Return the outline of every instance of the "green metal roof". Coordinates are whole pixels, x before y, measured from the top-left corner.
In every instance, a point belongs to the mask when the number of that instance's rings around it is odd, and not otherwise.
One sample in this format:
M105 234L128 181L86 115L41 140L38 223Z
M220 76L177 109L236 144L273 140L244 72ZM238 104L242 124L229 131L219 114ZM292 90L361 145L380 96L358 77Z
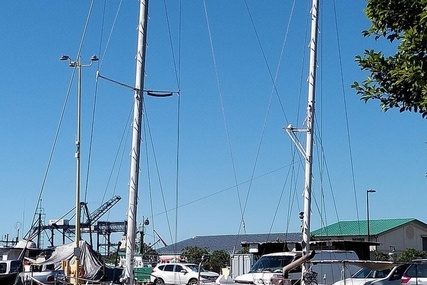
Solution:
M311 232L311 236L348 236L367 235L367 220L361 221L342 221L319 229ZM389 219L373 220L369 220L370 235L378 235L390 230L401 226L411 222L415 221L419 223L424 224L417 220L412 218L405 219Z

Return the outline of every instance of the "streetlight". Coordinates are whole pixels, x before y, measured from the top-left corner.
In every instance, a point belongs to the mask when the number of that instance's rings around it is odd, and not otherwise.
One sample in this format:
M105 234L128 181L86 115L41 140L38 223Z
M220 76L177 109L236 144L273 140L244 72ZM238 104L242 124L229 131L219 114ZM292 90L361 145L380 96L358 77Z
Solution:
M74 250L74 254L76 259L75 263L76 277L79 277L80 271L79 265L80 251L79 243L81 238L80 227L80 167L80 150L81 118L81 100L82 78L82 67L86 67L91 66L94 62L99 60L97 56L93 55L90 60L90 64L82 65L80 55L77 60L73 61L68 55L61 55L60 60L69 61L69 66L78 69L78 83L77 106L77 122L76 147L76 151L75 155L76 161L76 207L75 205L76 213L75 238L76 246ZM76 284L80 284L77 278L76 280Z
M368 188L366 197L367 211L367 240L370 241L370 227L369 210L369 193L374 193L377 191L373 189L369 189Z

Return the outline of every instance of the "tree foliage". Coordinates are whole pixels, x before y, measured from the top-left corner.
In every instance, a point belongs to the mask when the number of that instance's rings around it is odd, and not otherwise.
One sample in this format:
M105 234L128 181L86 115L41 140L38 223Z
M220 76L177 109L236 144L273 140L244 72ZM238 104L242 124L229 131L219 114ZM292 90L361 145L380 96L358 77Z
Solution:
M209 258L209 259L205 266L208 269L215 272L220 273L222 268L224 268L228 266L230 266L230 255L227 251L223 250L216 250L218 251L213 251Z
M356 56L356 61L362 70L370 71L370 75L360 83L354 82L352 86L364 101L375 99L379 100L383 111L393 108L399 108L400 112L407 111L412 111L421 113L423 117L427 116L427 32L427 0L367 0L366 14L371 23L371 28L362 32L363 36L374 36L375 40L383 38L391 43L395 41L397 48L394 55L386 56L381 51L365 50L363 56Z
M224 250L213 251L210 255L207 248L202 248L195 246L189 246L191 247L186 247L182 250L181 257L182 259L187 261L193 263L199 264L202 260L203 257L208 257L204 263L203 262L203 267L211 271L214 271L220 273L221 269L225 267L230 265L230 256L228 252Z
M236 253L241 254L248 254L249 252L249 247L243 247Z
M427 257L427 252L418 250L412 248L408 248L403 251L403 252L399 254L397 261L404 262L409 262L415 259L423 259Z
M383 252L377 250L376 252L375 250L375 260L378 261L388 261L389 259L389 255Z
M183 248L181 255L181 258L191 263L194 263L199 264L202 259L202 257L208 255L208 251L207 248L202 248L195 246L191 246Z

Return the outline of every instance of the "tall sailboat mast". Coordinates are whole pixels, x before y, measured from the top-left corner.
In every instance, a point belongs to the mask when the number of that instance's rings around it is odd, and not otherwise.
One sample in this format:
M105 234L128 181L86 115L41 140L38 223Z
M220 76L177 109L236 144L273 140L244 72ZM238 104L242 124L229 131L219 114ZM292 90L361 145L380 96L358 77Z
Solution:
M318 0L312 0L311 17L311 35L309 47L310 60L309 64L308 87L308 99L306 121L307 128L303 129L297 129L290 125L286 129L295 144L304 157L305 161L305 178L303 199L304 201L304 210L302 220L302 231L303 241L302 245L303 255L308 255L310 251L310 237L311 209L312 175L313 150L314 128L315 100L316 67L317 65L317 45L318 23ZM295 136L295 132L306 132L306 140L305 151ZM302 273L306 272L307 268L303 264Z
M304 198L304 212L302 232L303 232L303 254L306 255L310 250L310 243L311 203L312 173L313 151L314 129L315 99L316 68L317 64L317 45L318 23L318 0L313 0L311 11L311 15L312 19L311 24L311 36L309 48L310 57L308 81L308 93L307 116L306 120L307 126L305 161L305 175Z
M133 271L134 267L134 258L136 234L136 225L138 194L139 166L140 156L141 130L143 99L144 79L146 44L147 21L148 11L148 0L140 0L139 11L138 34L138 39L136 59L136 72L134 94L134 110L132 139L131 160L129 187L129 200L126 243L126 265L124 279L125 284L134 284L134 275Z

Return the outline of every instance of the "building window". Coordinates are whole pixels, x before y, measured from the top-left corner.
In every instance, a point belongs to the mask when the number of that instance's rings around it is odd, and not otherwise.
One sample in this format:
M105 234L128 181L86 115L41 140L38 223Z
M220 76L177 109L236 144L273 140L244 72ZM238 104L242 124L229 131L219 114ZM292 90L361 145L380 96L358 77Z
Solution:
M427 251L427 237L422 237L422 249L423 251Z

